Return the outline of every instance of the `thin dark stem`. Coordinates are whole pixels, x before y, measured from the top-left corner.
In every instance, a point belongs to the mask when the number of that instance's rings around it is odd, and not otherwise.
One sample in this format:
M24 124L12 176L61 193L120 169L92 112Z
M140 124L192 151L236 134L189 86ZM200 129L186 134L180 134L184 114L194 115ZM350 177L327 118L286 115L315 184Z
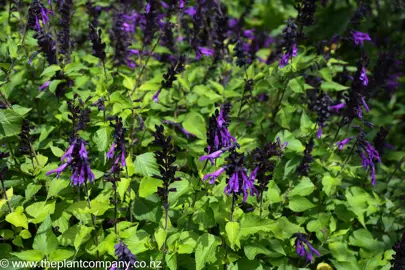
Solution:
M263 205L263 191L261 191L260 194L260 218L262 218L263 208L262 209Z
M92 219L92 223L95 230L95 236L94 240L96 247L97 248L99 244L97 243L99 243L98 239L98 235L96 227L96 218L94 214L91 214ZM85 183L85 191L87 199L87 203L90 210L91 209L91 205L90 196L88 189L87 180ZM97 249L97 255L96 253L97 261L99 258L99 252Z
M360 136L357 136L356 140L349 154L341 168L341 169L336 176L336 177L340 175L340 173L341 173L348 162L353 153L356 146L359 140Z
M145 69L146 68L149 61L153 53L160 41L163 35L161 32L157 40L152 49L149 53L147 58L146 59L145 63L142 68L139 74L135 83L134 87L130 93L131 96L135 91L137 87L137 85L141 78Z
M233 193L232 200L231 213L230 217L230 221L233 221L233 217L235 206L236 197L235 193Z
M400 168L402 164L405 159L405 157L403 157L398 163L396 167L392 173L391 173L389 178L388 181L389 182L395 174L399 168Z
M114 225L115 233L118 237L117 222L117 187L115 182L113 183L114 195Z
M7 195L5 186L3 180L1 180L2 188L5 198L7 202L7 203L10 213L12 213L12 210L10 202Z

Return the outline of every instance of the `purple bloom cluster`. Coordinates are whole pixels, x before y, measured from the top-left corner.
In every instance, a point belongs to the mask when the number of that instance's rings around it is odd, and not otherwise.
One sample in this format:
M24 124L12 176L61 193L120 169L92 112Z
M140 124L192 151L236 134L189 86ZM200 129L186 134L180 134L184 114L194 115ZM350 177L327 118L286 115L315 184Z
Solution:
M258 191L254 184L258 170L257 168L251 172L248 177L247 170L243 165L244 161L244 155L240 154L233 150L227 158L227 164L219 169L213 173L206 174L203 179L204 181L209 180L209 184L214 184L216 180L225 170L228 176L227 184L223 192L228 195L234 194L236 195L243 194L243 202L246 202L249 194L252 196L256 194L258 196Z
M372 185L376 185L375 170L375 162L381 162L380 153L373 147L371 143L366 140L365 136L366 136L365 132L361 129L357 139L357 151L362 161L363 168L368 171L370 171L370 176L372 180ZM341 141L336 144L338 146L339 150L343 150L344 146L350 142L354 137L349 137Z
M28 19L27 28L30 29L37 31L37 32L41 30L41 26L40 21L44 25L46 25L50 20L48 16L49 13L49 15L53 15L52 11L47 9L41 2L41 0L33 0L29 9L28 14Z
M129 58L139 51L128 48L132 45L132 37L135 30L135 24L137 17L137 13L130 13L127 9L129 8L124 5L121 9L116 11L113 18L113 24L110 38L115 51L114 58L114 62L117 66L121 65L125 65L133 69L135 66L135 61Z
M309 141L306 145L306 147L304 151L304 156L300 164L297 168L296 170L297 174L302 176L306 176L308 175L310 171L310 167L313 160L312 153L314 146L314 139L312 138L311 137Z
M304 257L305 257L307 262L312 262L314 255L315 255L319 257L321 256L319 252L310 244L307 238L307 235L299 233L297 233L295 242L296 248L296 252L299 256Z
M115 119L115 124L111 122L110 124L114 129L114 135L113 133L114 140L107 154L107 159L111 159L115 161L114 162L110 172L114 174L119 172L122 168L126 166L126 161L125 142L126 144L125 135L126 130L123 126L122 118L119 118L118 115Z
M200 160L209 159L213 164L213 159L217 158L225 151L226 151L236 143L236 139L230 133L228 129L230 123L230 119L229 115L231 108L231 103L224 103L218 112L218 108L210 118L207 133L207 147L204 151L209 155L203 156Z
M361 136L359 140L358 147L358 151L362 161L363 168L366 170L370 170L370 176L372 180L372 183L373 187L376 183L375 170L375 162L381 162L380 155L370 143L364 139L362 135L359 136Z
M359 45L363 46L364 45L364 41L371 41L371 40L370 36L366 33L361 32L357 31L352 31L351 36L353 41L355 45Z
M161 81L161 88L153 95L152 99L155 103L159 101L159 96L163 88L164 89L168 89L172 88L173 84L173 83L176 79L176 75L184 71L186 58L182 54L179 58L176 62L176 63L170 66L167 71L163 76L164 78L165 79Z
M73 173L71 177L71 185L78 186L83 184L87 181L91 182L96 178L90 168L90 163L88 157L88 153L85 146L86 142L81 137L77 137L71 139L70 145L68 149L65 153L61 158L61 161L64 162L61 166L54 170L49 171L45 174L48 175L56 173L56 177L59 178L61 174L65 169L69 167Z
M115 250L115 255L117 256L118 260L118 262L124 262L129 264L127 268L127 269L118 268L117 265L118 264L113 264L113 267L109 269L112 270L123 270L132 269L133 266L134 268L134 264L137 260L136 256L135 256L122 241L114 246Z
M267 190L267 186L269 182L273 177L273 171L275 170L276 162L273 158L281 158L287 145L286 141L283 145L278 137L277 140L278 141L265 144L263 148L256 148L252 153L253 165L256 176L258 183L257 189L261 193L266 190Z
M317 138L321 138L323 129L327 125L327 121L332 115L337 115L340 109L344 108L345 104L343 103L339 103L334 105L332 98L328 95L321 92L317 95L313 94L309 94L310 98L309 108L313 111L317 113L317 123L318 125ZM307 92L310 93L312 92Z
M287 24L285 28L283 29L282 33L283 41L283 45L282 45L285 51L285 52L281 59L279 63L279 67L282 68L286 65L288 64L289 60L297 55L297 26L293 20L289 18L286 22Z

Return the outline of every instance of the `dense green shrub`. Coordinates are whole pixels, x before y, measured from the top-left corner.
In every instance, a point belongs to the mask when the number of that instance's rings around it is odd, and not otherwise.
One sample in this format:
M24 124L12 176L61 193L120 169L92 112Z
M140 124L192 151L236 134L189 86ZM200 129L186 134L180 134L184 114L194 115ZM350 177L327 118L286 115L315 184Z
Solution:
M164 269L389 269L402 269L404 264L405 239L399 242L404 225L403 178L405 116L403 76L405 8L402 1L281 0L161 1L10 0L1 2L0 88L0 178L2 186L0 204L0 258L11 261L69 260L98 261L160 261Z

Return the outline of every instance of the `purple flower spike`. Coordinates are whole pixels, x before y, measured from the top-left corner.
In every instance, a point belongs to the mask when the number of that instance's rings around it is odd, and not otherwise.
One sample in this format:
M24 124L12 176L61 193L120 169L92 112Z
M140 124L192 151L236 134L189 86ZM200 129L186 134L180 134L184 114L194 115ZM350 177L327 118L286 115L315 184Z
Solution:
M58 175L55 177L59 178L61 173L65 170L68 165L68 163L66 163L62 165L57 168L57 169L49 171L46 174L47 176L51 174L55 173Z
M184 8L185 2L184 0L179 0L179 8L182 9Z
M121 153L121 163L122 167L125 167L126 165L126 160L125 153L123 150Z
M111 147L106 156L107 156L107 159L112 159L114 155L115 151L116 143L113 143Z
M297 237L295 241L296 247L296 253L301 257L305 257L307 262L312 262L314 255L314 254L319 257L320 257L320 254L316 249L311 246L307 238L307 235L299 233L297 233L296 236ZM305 246L306 244L307 248L306 250Z
M150 12L151 6L150 2L148 2L145 9L146 14L149 14Z
M349 137L341 141L337 142L336 146L338 146L339 150L342 150L345 145L350 142L353 138Z
M35 29L36 31L40 31L41 28L38 17L36 15L35 20Z
M152 99L155 103L159 102L159 96L161 92L161 89L160 89L153 95Z
M84 160L87 160L88 158L87 151L85 147L84 143L82 140L80 151L79 149L79 153L80 157Z
M184 12L190 16L193 17L196 13L197 12L195 7L191 7L187 9L184 11Z
M319 125L317 133L317 138L320 139L322 135L322 127L323 126Z
M74 141L66 152L61 158L61 161L65 161L67 158L67 162L70 162L72 159L72 154L75 147L75 143L77 142Z
M203 181L207 181L205 180L210 179L209 183L212 184L214 184L216 179L225 171L225 169L221 167L221 168L216 171L213 173L206 174L203 178Z
M371 40L370 36L366 33L361 32L357 31L353 31L352 34L352 38L355 45L359 45L363 46L364 45L364 41L371 41Z
M46 81L44 84L39 87L38 91L41 91L49 87L49 86L51 82L52 81Z
M361 100L363 105L367 112L369 112L369 108L363 97L361 97Z
M204 47L200 47L199 46L198 51L196 54L196 59L198 60L200 59L202 55L206 56L210 57L208 56L213 56L214 52L214 50L209 48Z
M345 104L344 103L340 103L336 105L330 107L330 110L332 110L336 112L339 112L340 109L344 108Z
M214 159L218 158L219 157L220 157L223 152L222 150L218 150L218 151L212 153L208 155L202 156L200 159L200 161L209 160L213 166L214 164Z
M368 78L366 73L366 69L363 67L360 74L360 78L359 78L362 82L363 80L363 85L366 86L368 85Z

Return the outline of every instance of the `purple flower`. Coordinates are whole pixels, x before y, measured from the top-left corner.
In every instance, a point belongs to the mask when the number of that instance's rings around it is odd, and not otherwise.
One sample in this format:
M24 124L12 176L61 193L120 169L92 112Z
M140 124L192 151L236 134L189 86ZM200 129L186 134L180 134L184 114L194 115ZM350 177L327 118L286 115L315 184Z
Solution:
M115 159L115 160L110 171L112 173L119 173L121 169L121 167L125 167L126 165L126 156L125 145L126 141L125 138L125 134L126 130L123 125L122 118L118 117L115 118L115 123L111 122L110 126L114 127L114 134L113 132L114 141L106 155L108 160L109 159Z
M215 172L206 174L203 178L203 181L205 181L209 179L210 179L209 183L212 184L214 184L216 179L226 170L222 167L216 171Z
M361 139L359 140L359 144L358 149L359 147L359 153L362 160L362 165L364 169L370 169L370 176L372 180L372 185L376 185L375 171L375 167L374 160L381 162L380 156L378 152L369 142L364 139L364 136L361 132Z
M321 138L322 134L322 127L323 126L319 125L317 133L317 138Z
M76 144L75 140L70 146L69 148L63 156L61 157L61 161L65 161L67 158L67 162L70 162L72 160L72 156L74 148L75 148L75 142Z
M332 106L330 106L330 110L332 110L336 112L339 112L340 109L344 108L345 104L343 103L339 103L339 104Z
M185 13L192 17L197 13L195 12L197 12L195 7L189 7L191 8L187 8L184 12Z
M362 81L363 81L363 85L366 86L368 85L368 78L367 76L365 67L362 67L359 79Z
M145 13L148 14L150 13L151 5L151 4L152 3L148 2L145 9Z
M305 234L297 233L296 236L297 237L295 241L296 247L296 253L301 257L305 257L307 261L308 262L312 262L314 254L319 257L320 257L320 253L314 248L311 246L307 239L307 237ZM306 246L308 248L305 248L305 244Z
M55 177L59 178L61 173L64 171L69 164L70 163L66 163L62 165L57 168L57 169L49 171L46 174L47 176L51 174L55 173L58 175Z
M47 81L42 85L39 87L38 91L41 91L49 87L49 86L51 82L52 81L47 80L49 81Z
M111 147L107 154L106 153L107 159L112 159L114 155L115 151L116 143L114 142Z
M366 112L369 112L369 108L366 102L365 101L364 97L361 97L361 100L363 105L366 110Z
M153 95L152 99L155 103L159 102L159 96L161 92L161 89L160 89Z
M184 8L185 2L184 0L179 0L179 8L182 9Z
M218 158L219 157L220 157L223 152L222 150L217 150L219 151L216 151L208 155L202 156L200 159L200 161L203 161L208 159L211 163L213 166L214 164L214 159Z
M214 50L209 48L203 47L198 47L197 51L196 52L196 58L197 60L201 59L201 56L213 56L214 52Z
M338 146L339 150L342 150L344 146L348 143L354 138L351 137L349 137L341 141L337 142L336 146Z
M359 45L359 43L362 47L364 45L364 41L367 40L367 41L371 41L371 40L370 36L366 33L361 32L357 31L352 31L352 38L355 45Z
M85 142L82 138L72 139L69 149L66 152L62 157L61 160L66 162L56 169L47 172L46 175L49 175L55 173L58 175L55 177L60 177L60 174L69 166L73 172L71 179L71 184L77 186L75 185L80 185L84 184L86 180L93 181L95 177L90 168L87 151L85 148Z

